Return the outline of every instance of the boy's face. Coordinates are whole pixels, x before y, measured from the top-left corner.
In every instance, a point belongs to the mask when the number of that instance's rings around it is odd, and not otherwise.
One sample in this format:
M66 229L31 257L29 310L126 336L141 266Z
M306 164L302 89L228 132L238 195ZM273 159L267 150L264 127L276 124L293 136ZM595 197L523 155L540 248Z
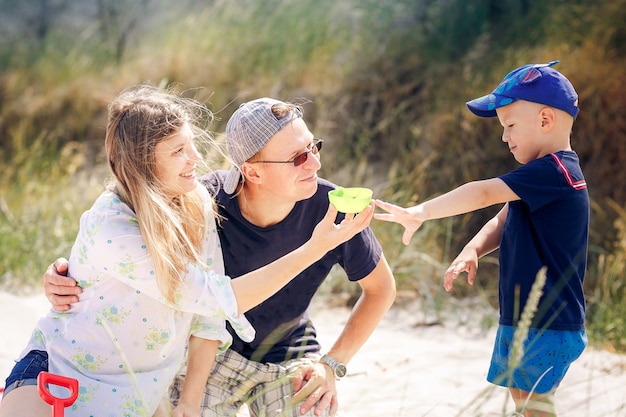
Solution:
M509 105L496 109L498 118L503 128L502 140L508 144L510 152L519 163L524 164L530 161L538 158L550 153L546 148L542 131L542 123L545 123L542 117L542 110L547 107L540 104L519 100Z

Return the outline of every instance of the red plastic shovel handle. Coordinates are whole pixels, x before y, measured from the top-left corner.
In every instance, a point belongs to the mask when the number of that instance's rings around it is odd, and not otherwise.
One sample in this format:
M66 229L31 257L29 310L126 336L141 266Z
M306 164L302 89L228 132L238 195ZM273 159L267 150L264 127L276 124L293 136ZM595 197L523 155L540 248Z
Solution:
M53 417L64 417L64 408L74 403L78 395L78 381L75 379L45 372L40 372L37 379L38 391L41 398L53 407ZM56 385L66 388L71 392L68 398L59 398L52 395L46 386L49 384Z

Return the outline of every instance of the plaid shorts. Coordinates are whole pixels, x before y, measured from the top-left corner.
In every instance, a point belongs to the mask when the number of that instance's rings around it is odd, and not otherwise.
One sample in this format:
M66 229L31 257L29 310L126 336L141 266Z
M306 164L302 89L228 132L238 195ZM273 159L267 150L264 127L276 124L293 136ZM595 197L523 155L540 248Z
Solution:
M236 416L239 409L246 404L252 417L299 417L299 405L291 405L291 398L294 392L292 382L291 373L301 365L316 363L319 359L319 355L308 355L304 357L277 364L271 363L260 363L249 360L229 348L225 353L217 355L216 360L206 385L201 407L201 413L203 417L219 417ZM182 389L184 378L184 373L177 376L170 389L170 399L176 404ZM314 416L314 407L304 416ZM328 416L327 409L322 416Z

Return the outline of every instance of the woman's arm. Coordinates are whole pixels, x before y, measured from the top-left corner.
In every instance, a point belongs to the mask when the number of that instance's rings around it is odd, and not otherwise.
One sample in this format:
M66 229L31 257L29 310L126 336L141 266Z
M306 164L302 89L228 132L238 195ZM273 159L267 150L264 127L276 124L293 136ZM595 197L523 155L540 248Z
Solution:
M199 338L192 335L189 342L187 372L185 376L182 391L177 405L173 412L173 417L191 417L200 416L201 401L203 397L206 384L214 362L218 347L218 341Z

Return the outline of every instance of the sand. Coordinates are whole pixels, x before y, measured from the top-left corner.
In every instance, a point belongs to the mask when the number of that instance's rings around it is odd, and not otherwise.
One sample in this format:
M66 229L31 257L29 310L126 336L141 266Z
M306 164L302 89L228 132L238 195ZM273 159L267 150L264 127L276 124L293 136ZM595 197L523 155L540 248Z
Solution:
M513 408L506 390L489 384L485 380L495 329L485 330L478 327L451 325L444 319L423 325L423 315L415 305L392 308L369 340L348 365L348 374L338 384L341 417L403 417L502 416L511 415ZM562 417L626 417L626 356L595 349L589 347L574 364L557 392L556 401L558 415ZM43 296L22 297L0 292L0 377L3 381L13 367L13 360L24 346L37 320L49 307ZM347 321L349 310L343 307L332 307L318 302L312 309L312 317L324 348L328 349Z

